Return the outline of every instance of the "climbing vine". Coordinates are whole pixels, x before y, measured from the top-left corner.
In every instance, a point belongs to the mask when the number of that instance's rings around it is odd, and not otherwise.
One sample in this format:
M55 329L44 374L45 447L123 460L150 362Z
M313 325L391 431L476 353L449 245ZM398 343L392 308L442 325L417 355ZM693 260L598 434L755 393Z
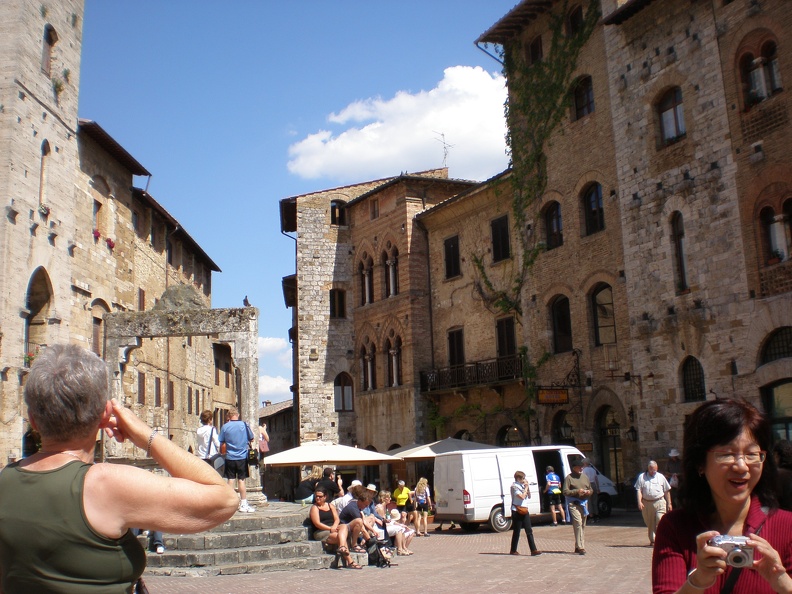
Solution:
M528 232L527 217L536 211L531 207L539 203L547 188L546 149L552 135L568 112L570 103L570 86L581 50L592 34L600 17L598 0L589 0L585 15L574 34L567 34L565 30L570 0L563 0L557 10L548 15L551 38L550 47L541 60L528 65L522 39L518 36L504 44L500 52L510 91L505 106L505 114L508 125L507 146L511 164L511 209L514 231L519 245L520 259L511 276L498 287L488 274L483 254L473 254L472 259L478 275L476 289L486 306L502 313L513 313L522 316L521 296L532 267L545 246Z
M511 167L511 211L514 232L519 248L518 261L505 280L496 282L489 276L483 254L473 254L472 259L477 275L473 285L487 309L503 314L514 314L518 321L522 315L522 296L525 285L538 256L544 251L545 245L537 239L539 234L530 234L526 218L537 216L537 208L547 189L547 163L546 150L552 136L569 112L573 77L582 48L590 38L600 18L599 0L589 0L582 21L573 33L568 33L569 0L565 0L549 13L550 46L542 58L528 65L523 39L519 36L504 44L500 51L504 74L509 82L509 95L504 107L508 125L507 144ZM495 415L501 415L517 428L523 442L532 443L531 419L536 413L533 404L536 399L538 370L550 356L546 351L534 364L529 358L527 347L521 346L520 353L525 398L516 406L507 408L499 405L485 411L480 405L476 416L480 422ZM454 410L453 417L470 414L469 405Z

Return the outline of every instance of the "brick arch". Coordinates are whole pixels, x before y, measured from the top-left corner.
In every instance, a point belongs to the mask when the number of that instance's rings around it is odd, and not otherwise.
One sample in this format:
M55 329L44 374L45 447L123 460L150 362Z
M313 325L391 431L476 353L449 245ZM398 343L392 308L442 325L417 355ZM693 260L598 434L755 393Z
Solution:
M397 237L389 230L383 238L378 242L377 247L378 245L379 254L386 252L392 251L394 248L398 250L399 254L402 254L401 243ZM391 246L390 251L387 247L387 244L390 240Z
M405 329L396 316L390 315L385 319L379 334L379 339L384 345L384 341L389 337L389 332L392 328L395 334L395 335L401 338L403 346L405 343Z
M376 265L379 253L379 252L376 246L374 246L369 240L365 240L355 247L355 259L356 265L362 261L364 252L367 256L367 259L371 257Z
M779 23L761 14L757 14L744 21L721 41L722 55L733 55L734 66L737 67L739 57L738 53L743 54L742 49L753 47L760 48L763 42L773 38L777 40L784 38L783 30Z
M379 333L376 329L370 322L365 322L358 331L355 332L356 336L354 356L356 360L361 349L365 344L364 339L368 337L371 342L373 342L378 352L380 351L381 343L381 337Z
M752 323L745 338L745 349L747 361L741 363L750 365L750 369L739 368L740 373L751 372L756 372L760 385L770 383L775 379L792 376L792 362L785 360L780 360L764 365L759 366L761 350L769 335L779 328L786 326L792 326L792 310L784 300L765 302L763 307L752 319ZM786 374L775 377L781 371Z
M572 296L576 294L572 286L562 283L556 283L552 285L542 294L541 301L546 308L547 308L556 296L563 295L572 301Z
M605 188L603 181L606 177L605 172L593 169L588 171L587 171L580 175L574 187L574 196L576 200L580 198L584 190L594 183L599 183L603 190L603 199L606 195Z
M607 284L613 288L618 281L618 277L610 271L603 269L595 270L585 277L578 287L580 292L584 293L587 297L589 295L593 288L602 283Z
M628 419L624 404L615 392L606 387L600 387L593 395L585 409L584 414L584 426L594 428L597 414L604 407L609 407L615 410L621 426L626 427Z
M759 214L764 208L769 206L777 213L782 212L784 202L792 196L792 180L788 181L777 181L766 185L758 194L754 202L753 209L753 217L754 221L758 221ZM787 177L792 177L788 173Z

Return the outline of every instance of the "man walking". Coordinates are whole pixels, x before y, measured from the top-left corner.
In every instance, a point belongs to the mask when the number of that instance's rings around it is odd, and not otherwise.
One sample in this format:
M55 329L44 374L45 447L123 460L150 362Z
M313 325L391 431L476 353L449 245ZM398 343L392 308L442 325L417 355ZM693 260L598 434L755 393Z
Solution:
M245 480L248 476L248 450L254 439L254 435L247 423L239 419L239 411L233 407L228 410L228 420L223 426L218 437L221 447L225 449L225 469L224 476L231 486L233 479L237 479L238 488L240 499L239 511L245 513L255 512L255 508L248 505L246 494Z
M671 493L671 488L665 476L658 472L658 464L653 460L648 463L647 471L641 474L635 484L637 495L638 508L642 513L648 532L650 546L654 546L656 527L660 520L665 513L672 510Z
M585 556L584 530L588 513L588 501L593 492L589 479L583 472L584 463L582 457L578 456L570 460L571 473L565 477L562 491L568 502L570 519L572 524L575 540L575 553Z

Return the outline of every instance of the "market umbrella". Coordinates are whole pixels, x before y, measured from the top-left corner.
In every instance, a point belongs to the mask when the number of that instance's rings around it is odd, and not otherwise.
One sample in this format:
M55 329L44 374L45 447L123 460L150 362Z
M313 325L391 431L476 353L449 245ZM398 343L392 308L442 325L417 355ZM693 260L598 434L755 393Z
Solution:
M397 462L398 459L388 455L369 450L321 441L311 441L294 448L265 457L264 464L274 466L296 466L313 464L336 465L371 465Z
M387 452L392 456L407 461L425 460L432 459L439 454L464 450L489 449L497 447L490 444L484 444L476 442L449 437L429 444L410 446Z

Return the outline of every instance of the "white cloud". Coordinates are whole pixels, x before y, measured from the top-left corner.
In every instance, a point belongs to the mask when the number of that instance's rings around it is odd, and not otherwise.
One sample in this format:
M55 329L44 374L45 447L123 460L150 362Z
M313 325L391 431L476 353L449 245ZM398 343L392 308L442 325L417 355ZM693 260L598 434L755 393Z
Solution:
M261 375L259 378L259 403L265 400L269 400L274 403L283 401L292 398L292 394L289 388L292 383L291 379L278 376Z
M503 112L506 91L503 76L488 73L480 67L454 66L446 69L443 78L433 90L414 93L400 92L390 99L372 98L352 103L338 113L329 114L328 120L331 129L319 131L290 146L289 171L304 178L326 177L349 182L398 174L403 171L414 172L443 166L442 134L449 147L447 162L450 177L483 180L503 170L508 162L505 152L505 124Z
M291 369L292 365L292 351L291 346L285 339L276 337L258 337L258 355L260 366L269 362L276 361L279 367Z

